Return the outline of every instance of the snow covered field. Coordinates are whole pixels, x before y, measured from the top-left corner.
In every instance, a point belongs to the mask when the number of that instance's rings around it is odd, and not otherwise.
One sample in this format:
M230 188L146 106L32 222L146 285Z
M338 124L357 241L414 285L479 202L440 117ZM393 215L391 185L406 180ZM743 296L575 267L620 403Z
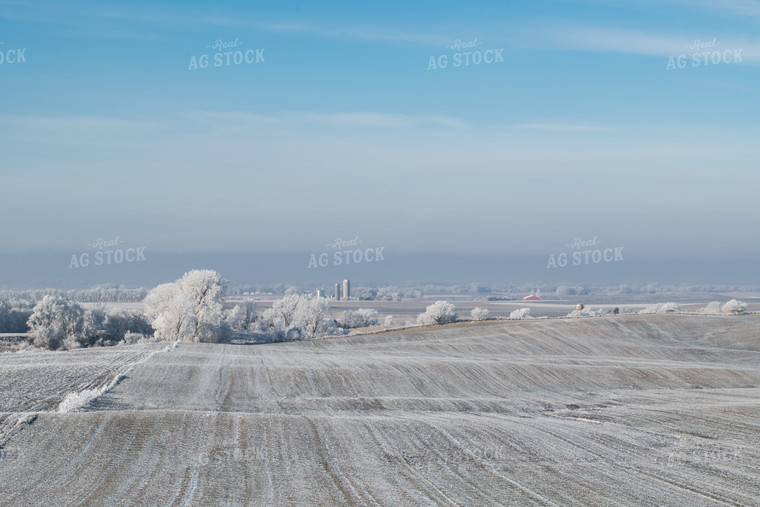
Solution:
M578 504L760 505L760 316L623 315L588 319L463 323L362 336L265 345L151 344L53 352L2 353L0 359L0 504L15 505L247 505L449 505Z

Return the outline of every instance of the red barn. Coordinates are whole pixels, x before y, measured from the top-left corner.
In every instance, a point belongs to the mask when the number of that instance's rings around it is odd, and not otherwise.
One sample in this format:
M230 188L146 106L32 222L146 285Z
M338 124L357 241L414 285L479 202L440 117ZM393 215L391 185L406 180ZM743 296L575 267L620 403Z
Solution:
M523 300L526 301L541 301L541 298L535 295L529 295L531 296L524 297Z

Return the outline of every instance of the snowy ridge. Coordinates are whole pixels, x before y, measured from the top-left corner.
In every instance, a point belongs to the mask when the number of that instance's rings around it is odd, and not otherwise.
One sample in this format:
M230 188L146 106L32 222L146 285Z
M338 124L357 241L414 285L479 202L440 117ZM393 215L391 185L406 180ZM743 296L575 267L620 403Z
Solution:
M57 411L60 413L67 413L77 411L88 407L90 403L114 387L127 376L123 374L119 374L108 384L100 386L99 388L83 390L82 392L69 393L59 405Z

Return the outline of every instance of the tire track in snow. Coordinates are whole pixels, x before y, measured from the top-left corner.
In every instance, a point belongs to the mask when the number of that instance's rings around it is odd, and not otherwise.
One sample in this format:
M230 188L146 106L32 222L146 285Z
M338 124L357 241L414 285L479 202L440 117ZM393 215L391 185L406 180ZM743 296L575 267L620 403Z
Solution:
M428 425L434 428L455 446L464 452L487 469L492 473L517 489L530 499L542 504L554 507L559 507L554 503L538 493L497 471L494 466L472 452L468 447L463 444L441 427L429 421L424 421L424 424Z
M344 384L348 385L349 389L352 391L357 398L361 398L361 397L354 387L352 383L348 380L345 379L343 374L340 375L341 379L341 380Z
M197 483L199 469L196 466L193 470L191 479L190 484L184 497L181 503L181 507L187 507L195 491Z
M266 493L267 500L266 505L275 505L274 483L273 481L274 473L270 465L274 460L274 450L270 438L272 423L271 419L267 420L270 431L264 432L264 440L265 442L264 451L267 458L264 462L264 476L265 474L267 488Z
M264 366L267 372L268 378L269 378L271 387L274 392L280 400L284 398L283 397L281 393L277 390L276 384L270 368L268 364L264 364ZM262 359L262 364L263 362L263 357Z
M418 468L410 466L407 460L402 470L406 471L405 474L411 483L423 487L423 491L428 495L428 498L439 503L441 498L453 505L462 505L450 496L421 472ZM373 426L373 435L383 441L385 445L380 444L382 448L389 447L396 450L390 439L380 427ZM437 499L430 493L436 493ZM429 488L424 488L425 484Z
M597 458L609 464L610 466L627 470L636 474L644 475L659 482L662 482L690 492L699 496L727 505L734 505L734 503L718 494L709 492L696 487L683 484L673 479L668 479L646 471L646 470L629 466L611 459L601 454L587 448L553 431L520 421L511 420L514 423L529 427L537 431L550 435L559 440L586 453L592 454Z
M355 476L343 474L342 469L337 465L337 461L333 458L331 458L335 467L351 486L356 493L362 498L362 494L369 499L372 504L377 505L383 505L369 490L366 483L362 481L357 481ZM317 429L319 437L323 444L324 449L331 454L331 448L328 444L327 431L324 427L324 421L317 422L312 420L313 425ZM329 421L334 422L332 418Z
M326 439L313 419L304 416L304 420L309 423L320 442L327 466L323 462L323 468L331 477L337 487L348 501L352 504L358 500L362 504L362 499L352 483L342 472L331 455Z
M228 346L223 344L222 352L222 356L220 360L219 373L220 380L219 383L219 388L216 393L215 397L218 406L216 411L222 411L223 403L221 397L224 389L226 385L226 370L229 365Z
M196 488L199 469L202 459L202 452L198 457L196 466L185 469L185 474L190 473L190 480L188 485L184 487L185 479L181 482L172 498L166 505L168 506L176 504L180 497L182 498L180 504L185 507L192 497ZM187 451L190 444L183 440L180 443L181 454L193 454ZM195 433L198 434L203 420L199 417L195 417ZM183 416L179 428L185 428L187 417L192 417L192 413L186 412Z

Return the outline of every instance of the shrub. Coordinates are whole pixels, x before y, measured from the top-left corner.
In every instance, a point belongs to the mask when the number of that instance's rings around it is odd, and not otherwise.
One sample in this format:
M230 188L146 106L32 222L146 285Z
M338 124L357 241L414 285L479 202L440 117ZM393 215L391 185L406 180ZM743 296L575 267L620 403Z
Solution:
M482 321L480 320L485 320L487 319L489 314L489 310L485 308L477 307L471 311L471 316L473 320Z
M424 325L427 324L442 324L456 321L458 317L455 312L455 306L445 301L438 301L427 307L425 312L419 315L417 319L418 324Z
M99 327L102 329L98 343L100 345L112 345L125 340L126 334L138 334L141 336L148 336L153 334L153 329L145 315L141 313L119 309L112 311L105 315L105 319Z
M520 308L522 309L515 310L511 312L509 318L512 319L526 319L530 318L531 309L529 308Z
M254 328L265 337L269 338L273 341L288 341L306 339L311 339L332 334L337 334L341 332L337 327L334 320L328 317L329 313L329 302L325 299L294 294L290 294L279 300L274 302L271 308L265 311L262 316L255 324Z
M89 341L85 333L85 312L80 305L62 297L46 296L35 306L29 321L30 334L35 346L55 350L62 348L77 348L85 344Z
M644 309L639 312L641 314L653 314L676 313L680 313L680 305L674 302L668 302L666 303L661 303L650 306Z
M567 315L568 318L595 317L600 316L606 315L605 314L604 310L600 308L599 310L595 311L593 309L582 307L582 308L574 310Z
M145 342L150 340L150 338L145 336L144 334L131 332L126 332L124 335L123 343L129 345Z
M733 314L735 315L742 314L746 312L747 306L744 302L736 299L732 299L723 305L722 310L725 313Z
M377 310L362 308L354 311L343 311L336 320L339 327L346 329L358 328L374 326L378 325L379 320Z

